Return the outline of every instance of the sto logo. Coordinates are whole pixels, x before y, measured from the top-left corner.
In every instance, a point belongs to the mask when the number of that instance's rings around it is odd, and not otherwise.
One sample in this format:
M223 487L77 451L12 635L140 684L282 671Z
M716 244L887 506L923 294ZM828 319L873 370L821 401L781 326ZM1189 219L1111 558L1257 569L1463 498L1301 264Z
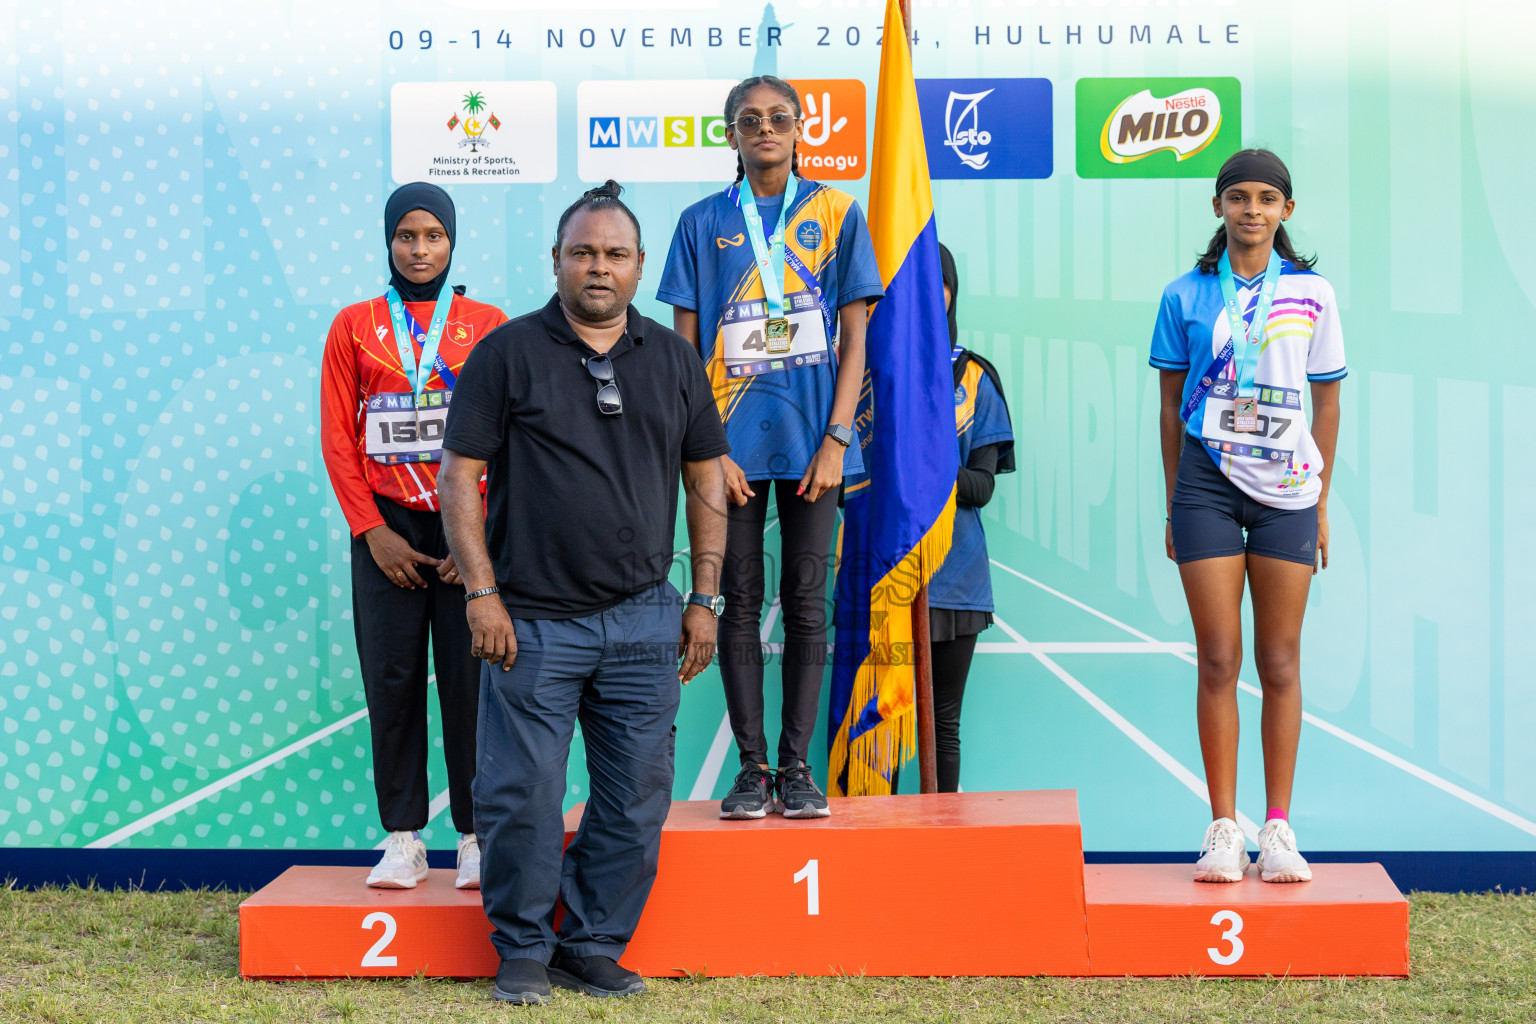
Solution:
M718 248L723 249L727 247L736 247L741 245L744 240L744 233L737 233L735 236L729 239L722 237L717 237L716 242Z

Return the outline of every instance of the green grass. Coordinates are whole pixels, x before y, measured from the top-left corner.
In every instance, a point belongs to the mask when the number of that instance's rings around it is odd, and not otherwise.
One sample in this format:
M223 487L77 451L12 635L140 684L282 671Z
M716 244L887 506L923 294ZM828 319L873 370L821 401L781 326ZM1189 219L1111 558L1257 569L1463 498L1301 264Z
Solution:
M1503 1021L1536 1021L1536 895L1451 895L1422 893L1411 895L1411 980L975 979L794 978L651 981L649 995L624 1001L598 1001L558 991L551 1006L526 1010L492 1003L489 982L413 979L316 982L249 982L238 979L236 909L241 894L207 891L152 893L71 888L36 891L0 890L0 1020L35 1022L145 1021L164 1024L198 1021L313 1022L502 1021L533 1013L542 1022L808 1022L920 1022L1051 1021L1138 1022Z

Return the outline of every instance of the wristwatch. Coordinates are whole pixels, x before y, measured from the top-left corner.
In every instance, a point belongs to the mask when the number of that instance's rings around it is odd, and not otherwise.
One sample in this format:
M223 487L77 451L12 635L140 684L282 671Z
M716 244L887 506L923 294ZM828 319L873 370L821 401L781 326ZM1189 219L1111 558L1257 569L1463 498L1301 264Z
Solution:
M711 611L717 619L722 615L725 609L725 600L723 595L708 595L695 592L690 592L686 597L686 603L699 605Z
M851 428L839 424L833 423L826 428L825 435L846 448L851 446L857 438L854 432Z

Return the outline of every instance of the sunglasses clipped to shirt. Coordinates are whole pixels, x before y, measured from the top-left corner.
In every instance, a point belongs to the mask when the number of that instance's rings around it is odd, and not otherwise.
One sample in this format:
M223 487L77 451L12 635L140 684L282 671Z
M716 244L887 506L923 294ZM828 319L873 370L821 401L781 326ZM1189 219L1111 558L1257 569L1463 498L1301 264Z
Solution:
M589 356L585 361L587 371L597 384L596 400L599 411L604 415L615 416L622 414L622 400L616 379L612 362L606 354Z

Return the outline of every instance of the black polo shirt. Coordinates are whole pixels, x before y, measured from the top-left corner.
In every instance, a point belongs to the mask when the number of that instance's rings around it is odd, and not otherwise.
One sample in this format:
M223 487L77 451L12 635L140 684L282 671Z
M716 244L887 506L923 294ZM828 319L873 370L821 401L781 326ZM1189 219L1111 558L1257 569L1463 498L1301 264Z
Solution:
M502 600L514 618L561 619L597 613L665 580L672 562L681 462L713 459L730 451L711 387L697 352L683 337L629 308L626 335L609 351L624 410L618 416L603 415L596 404L597 385L583 362L596 352L578 338L554 297L544 308L501 325L477 344L457 377L443 447L488 463L486 536Z

